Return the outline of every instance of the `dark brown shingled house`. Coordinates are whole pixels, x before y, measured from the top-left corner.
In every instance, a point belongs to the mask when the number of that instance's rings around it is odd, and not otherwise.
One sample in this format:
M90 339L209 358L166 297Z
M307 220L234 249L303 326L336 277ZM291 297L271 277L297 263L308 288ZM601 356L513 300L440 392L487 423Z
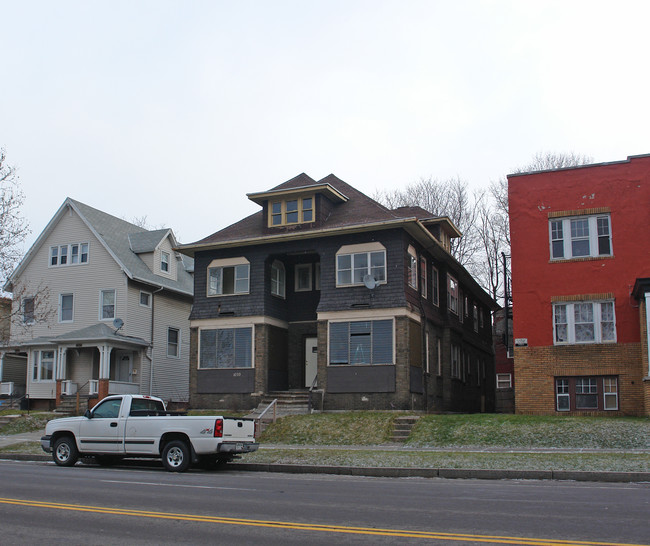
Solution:
M448 218L433 217L417 206L389 210L333 175L318 181L302 174L268 191L248 194L248 198L261 206L260 211L195 243L182 246L179 250L195 258L195 285L191 324L190 390L192 407L252 408L269 392L316 389L320 395L316 404L326 410L353 409L410 409L434 411L492 411L494 402L494 358L491 333L491 312L499 307L449 253L451 238L462 236Z

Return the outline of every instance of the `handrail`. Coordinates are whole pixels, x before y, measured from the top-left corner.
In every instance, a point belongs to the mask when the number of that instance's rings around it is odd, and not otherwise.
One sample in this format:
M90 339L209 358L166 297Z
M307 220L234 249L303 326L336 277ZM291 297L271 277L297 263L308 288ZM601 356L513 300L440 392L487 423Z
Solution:
M261 421L265 414L273 407L273 415L272 422L275 423L277 416L277 399L274 399L260 414L255 420L255 437L257 438L261 433Z
M309 389L308 396L308 413L311 414L312 412L313 403L312 400L313 394L312 394L317 382L317 375L316 375Z

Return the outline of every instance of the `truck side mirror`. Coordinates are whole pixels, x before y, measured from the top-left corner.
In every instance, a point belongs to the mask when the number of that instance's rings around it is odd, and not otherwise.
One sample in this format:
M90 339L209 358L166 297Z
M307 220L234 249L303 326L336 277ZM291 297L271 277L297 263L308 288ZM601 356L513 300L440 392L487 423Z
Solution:
M85 417L89 419L92 418L92 414L90 410L89 409L85 411L84 416Z

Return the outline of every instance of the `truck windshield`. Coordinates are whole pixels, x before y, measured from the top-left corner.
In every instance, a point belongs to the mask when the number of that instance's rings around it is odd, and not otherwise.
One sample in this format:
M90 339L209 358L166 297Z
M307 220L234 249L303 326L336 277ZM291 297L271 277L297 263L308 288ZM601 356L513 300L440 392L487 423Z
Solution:
M165 411L164 405L160 400L148 399L142 399L138 398L132 400L131 409L130 413L134 416L134 412L161 411Z

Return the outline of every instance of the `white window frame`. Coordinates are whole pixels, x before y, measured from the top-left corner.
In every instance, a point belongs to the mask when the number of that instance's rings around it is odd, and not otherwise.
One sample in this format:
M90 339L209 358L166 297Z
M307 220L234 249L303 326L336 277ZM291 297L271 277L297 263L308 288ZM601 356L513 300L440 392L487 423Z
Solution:
M54 382L56 375L56 351L52 349L53 350L38 350L33 352L33 360L32 381L41 383L44 382ZM42 367L44 353L52 353L52 358L47 360L52 362L52 378L43 378L43 365Z
M556 411L565 412L571 411L571 403L570 386L570 382L568 378L555 379L556 408ZM566 407L561 407L560 400L566 401Z
M74 243L52 246L51 245L48 260L48 267L66 267L72 265L86 265L89 261L89 245L88 241L83 243ZM63 258L65 256L65 263L61 263Z
M363 276L367 274L375 277L376 284L387 284L386 248L380 243L375 242L373 243L341 246L336 254L336 288L345 288L355 286L363 286ZM377 256L382 253L383 265L373 267L372 262L373 255ZM361 260L355 256L365 255L366 263L366 267L355 267L355 260ZM341 268L341 258L350 256L350 268ZM349 271L350 277L350 282L341 282L341 273ZM355 271L363 272L362 279L355 283ZM373 273L380 273L378 276Z
M616 411L619 409L618 392L618 381L617 377L603 377L603 411ZM614 398L615 407L607 408L607 400ZM612 381L614 390L607 390L612 388Z
M100 290L99 297L99 321L110 321L114 320L117 316L117 291L114 289L104 289ZM113 315L110 317L104 317L105 297L104 296L112 292L113 294Z
M409 246L407 251L408 255L407 278L408 285L415 290L418 290L418 260L417 253L413 246Z
M460 298L458 281L452 276L448 274L447 277L447 299L448 309L453 313L457 315L462 318L462 309L459 311L458 307ZM460 302L462 306L462 301L460 301Z
M512 387L512 374L508 373L496 373L496 389L507 389Z
M592 300L587 301L575 301L557 302L553 303L553 335L554 345L594 344L607 343L616 343L617 336L615 304L614 300ZM593 324L594 338L587 340L576 340L576 327L582 324ZM591 305L593 321L581 321L576 319L576 306ZM603 324L613 322L613 339L603 339ZM603 320L603 305L611 306L612 317L611 321ZM560 326L565 326L566 330L566 340L561 339L558 334ZM562 322L557 319L563 318L567 322ZM564 308L564 316L561 316L562 313L561 308Z
M74 293L61 293L59 296L59 323L70 323L74 322ZM72 303L70 311L71 316L68 320L63 318L63 299L69 297Z
M294 268L294 288L295 292L303 292L312 291L312 263L307 264L301 263L303 264L296 264ZM301 271L308 271L308 286L300 286L300 279Z
M271 295L278 297L285 299L286 295L286 270L284 265L280 260L276 260L272 263L271 270Z
M36 301L33 296L22 297L22 318L23 324L35 324L35 313ZM27 302L31 302L31 310L29 315L26 308Z
M147 308L151 308L151 303L152 293L144 291L140 291L139 300L139 305ZM142 300L143 296L147 296L147 303L142 303Z
M165 251L161 251L160 256L160 271L165 274L171 274L171 254Z
M473 327L475 332L479 332L479 313L478 308L476 304L473 304Z
M245 257L238 257L236 258L213 260L209 265L207 269L206 287L207 297L221 297L242 295L250 293L250 263ZM223 277L224 269L233 268L233 292L223 293ZM214 285L211 278L211 270L221 270L220 277L217 278ZM241 285L245 280L245 289L238 289L238 281Z
M549 218L549 252L551 261L596 257L606 257L613 256L611 217L609 213L604 213L593 215L583 215ZM578 253L574 254L574 243L586 242L589 247L589 252L585 254ZM586 221L587 233L574 233L572 229L575 223L580 221ZM607 238L609 249L608 253L600 254L600 240ZM607 233L599 233L603 226L602 220L607 220ZM560 253L560 248L562 255L555 255Z
M181 337L181 329L173 327L168 327L167 332L167 356L170 358L180 359ZM177 340L175 344L170 341L170 332L177 332ZM175 354L170 352L170 348L175 346L176 349Z

